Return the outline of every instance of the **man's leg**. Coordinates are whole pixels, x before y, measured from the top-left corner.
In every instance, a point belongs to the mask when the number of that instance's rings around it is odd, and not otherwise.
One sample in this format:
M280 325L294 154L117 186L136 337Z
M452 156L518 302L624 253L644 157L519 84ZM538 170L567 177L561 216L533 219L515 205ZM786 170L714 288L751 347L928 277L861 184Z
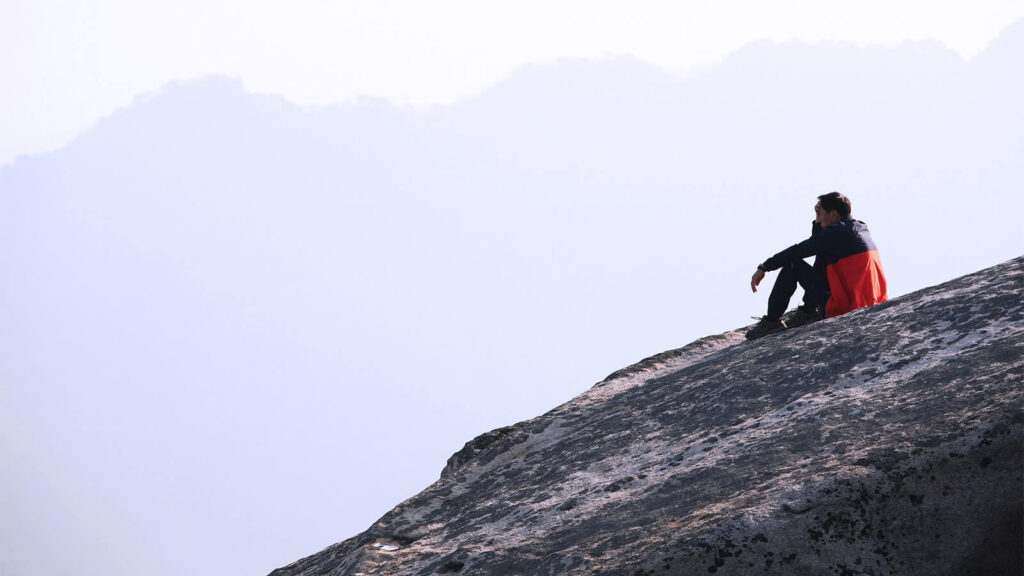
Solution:
M774 320L782 318L798 285L804 289L803 305L810 307L823 306L825 301L825 293L822 279L815 269L802 260L798 260L789 263L781 268L769 298L767 318Z
M804 288L804 303L805 313L793 325L800 325L819 319L824 309L825 295L825 281L815 269L802 260L797 260L781 268L769 297L768 314L746 333L746 338L751 340L772 334L786 329L789 323L781 320L798 285Z
M816 269L811 266L806 269L801 269L798 282L804 292L802 300L804 308L808 310L817 310L821 312L823 319L825 304L828 298L826 277Z

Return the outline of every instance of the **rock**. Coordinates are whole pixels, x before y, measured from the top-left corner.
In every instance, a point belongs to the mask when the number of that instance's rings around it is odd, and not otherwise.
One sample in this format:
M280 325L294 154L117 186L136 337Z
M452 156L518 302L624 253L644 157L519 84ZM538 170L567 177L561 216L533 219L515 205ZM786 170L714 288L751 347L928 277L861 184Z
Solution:
M554 575L577 574L640 575L742 574L1021 575L1024 548L1024 263L1023 258L873 307L748 343L740 330L706 338L615 373L577 398L537 418L478 437L450 459L439 481L391 511L364 533L276 571L272 575ZM384 552L376 543L397 547Z

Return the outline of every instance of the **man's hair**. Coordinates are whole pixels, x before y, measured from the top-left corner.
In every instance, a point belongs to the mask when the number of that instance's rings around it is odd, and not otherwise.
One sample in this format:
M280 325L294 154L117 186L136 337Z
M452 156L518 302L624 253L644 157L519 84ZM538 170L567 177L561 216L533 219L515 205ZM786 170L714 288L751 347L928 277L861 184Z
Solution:
M838 192L831 192L818 197L823 210L828 211L834 210L838 212L843 219L849 217L852 211L852 205L849 199Z

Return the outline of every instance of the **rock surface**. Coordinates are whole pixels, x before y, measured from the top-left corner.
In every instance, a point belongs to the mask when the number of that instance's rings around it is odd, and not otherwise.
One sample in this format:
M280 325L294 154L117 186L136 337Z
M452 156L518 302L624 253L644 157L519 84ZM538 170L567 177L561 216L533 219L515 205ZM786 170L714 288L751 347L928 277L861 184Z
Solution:
M709 337L619 371L573 400L537 418L479 436L449 460L439 481L384 516L364 533L273 572L273 576L478 574L489 575L621 574L626 575L756 574L875 575L1021 575L1024 500L1024 262L1022 258L867 309L748 343L739 331Z

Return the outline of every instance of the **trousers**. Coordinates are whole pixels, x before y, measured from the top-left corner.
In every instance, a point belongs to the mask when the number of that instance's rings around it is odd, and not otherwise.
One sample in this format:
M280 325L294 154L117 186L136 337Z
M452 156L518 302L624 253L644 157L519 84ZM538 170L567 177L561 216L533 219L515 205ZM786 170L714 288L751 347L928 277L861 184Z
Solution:
M818 270L802 260L795 260L783 266L780 270L769 297L767 318L774 320L780 319L785 313L798 285L804 290L803 303L806 308L813 308L819 306L823 309L828 297L828 291L827 278Z

